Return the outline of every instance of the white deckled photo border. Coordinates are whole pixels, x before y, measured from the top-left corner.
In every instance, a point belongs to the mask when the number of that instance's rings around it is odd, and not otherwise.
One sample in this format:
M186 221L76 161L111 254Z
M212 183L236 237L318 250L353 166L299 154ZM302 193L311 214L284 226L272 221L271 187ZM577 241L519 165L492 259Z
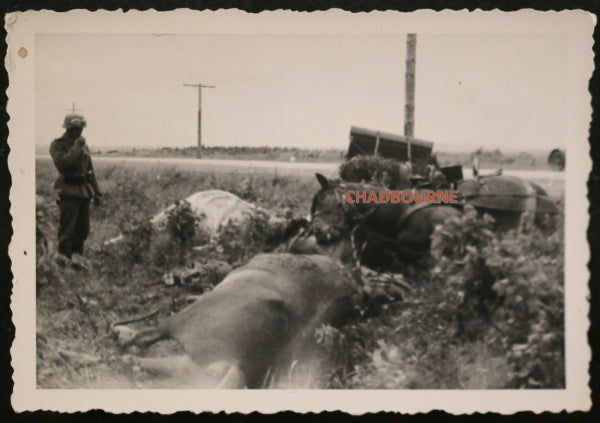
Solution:
M409 13L389 12L353 13L337 10L310 13L279 11L250 14L239 10L195 11L180 9L172 12L140 11L120 12L75 10L70 12L34 11L12 13L5 16L8 48L5 64L9 74L8 101L10 155L8 159L12 180L10 199L14 234L9 250L14 277L11 307L16 334L11 350L14 384L12 403L16 411L47 410L70 412L98 409L118 413L141 411L171 413L182 410L197 412L254 412L271 413L279 411L313 412L341 410L353 414L382 411L412 413L442 410L452 413L496 412L509 414L526 410L535 412L587 410L591 406L588 368L591 355L587 340L588 312L589 251L586 234L589 219L586 182L591 168L588 140L591 117L591 97L588 91L588 83L593 71L592 35L596 17L584 11L544 12L525 10L515 12L451 11L435 12L426 10ZM443 34L490 34L497 33L532 34L562 34L569 38L565 139L571 140L567 146L565 181L565 281L566 389L544 390L281 390L199 391L189 390L69 390L36 388L35 173L35 35L67 32L75 34L136 34L159 33L192 34L394 34L414 33Z

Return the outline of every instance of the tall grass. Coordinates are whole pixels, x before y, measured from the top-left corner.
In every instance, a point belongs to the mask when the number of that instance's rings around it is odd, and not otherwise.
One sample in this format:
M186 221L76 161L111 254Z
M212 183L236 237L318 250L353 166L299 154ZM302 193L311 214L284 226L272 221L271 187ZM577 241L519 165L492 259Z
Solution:
M299 383L306 387L345 388L523 388L559 388L564 386L563 320L562 316L563 258L562 231L550 236L540 232L500 237L490 233L484 222L470 214L435 233L431 262L403 268L404 280L415 289L402 300L380 305L356 322L341 329L322 327L315 334L315 358L284 369L282 378L264 381L270 387L288 387ZM196 287L180 283L166 286L161 276L181 266L203 265L218 261L238 265L263 248L266 236L261 216L252 222L248 238L240 238L235 227L226 228L219 241L220 249L199 254L190 248L188 235L192 225L184 204L172 217L170 230L158 235L147 224L149 218L170 204L200 190L224 188L281 216L302 217L308 213L313 195L320 188L313 175L283 176L264 173L183 171L169 166L108 165L99 163L96 170L101 188L107 193L102 206L91 210L91 234L85 248L94 268L85 274L52 266L58 215L52 184L57 174L50 161L38 160L36 193L43 198L38 210L38 224L50 241L49 252L38 257L37 322L37 384L45 388L127 388L158 386L156 381L113 360L117 348L109 329L113 322L158 308L162 317L187 306L186 296L211 287L216 281L213 275ZM100 358L97 364L69 361L61 351L66 349ZM168 342L151 347L149 355L172 354L179 346ZM103 242L125 231L126 242L107 248Z

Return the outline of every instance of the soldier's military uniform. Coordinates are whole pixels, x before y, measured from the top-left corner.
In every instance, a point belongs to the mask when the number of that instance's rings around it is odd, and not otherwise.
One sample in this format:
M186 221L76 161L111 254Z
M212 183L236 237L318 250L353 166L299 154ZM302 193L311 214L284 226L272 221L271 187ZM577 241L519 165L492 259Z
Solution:
M60 174L54 185L59 195L58 203L60 211L60 221L58 235L58 252L71 260L72 254L82 254L84 243L89 233L89 211L90 201L94 200L98 205L101 193L95 176L89 149L82 136L72 140L69 129L73 127L82 128L86 126L86 122L82 115L70 114L65 117L64 126L67 130L63 136L53 141L50 148L50 153L56 167Z

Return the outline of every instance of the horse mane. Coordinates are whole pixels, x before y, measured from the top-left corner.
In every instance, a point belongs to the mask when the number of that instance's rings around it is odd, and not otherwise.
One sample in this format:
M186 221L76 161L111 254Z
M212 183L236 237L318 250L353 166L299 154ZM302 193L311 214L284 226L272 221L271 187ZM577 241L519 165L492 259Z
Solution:
M369 183L363 181L359 182L353 182L345 181L341 179L337 179L329 182L335 185L334 189L338 189L340 188L348 190L363 191L368 191L372 190L377 191L390 191L391 189L385 185Z
M368 215L375 211L377 204L360 204L359 206L365 207L367 208L366 212L360 212L356 209L355 205L347 204L343 199L346 191L373 191L377 192L382 191L390 191L390 188L382 185L367 183L363 181L359 182L351 182L336 178L338 179L329 180L329 186L326 188L322 188L314 195L311 207L311 216L314 216L316 210L318 201L322 195L332 193L337 197L342 199L340 206L342 207L344 216L351 217L352 220L363 219Z

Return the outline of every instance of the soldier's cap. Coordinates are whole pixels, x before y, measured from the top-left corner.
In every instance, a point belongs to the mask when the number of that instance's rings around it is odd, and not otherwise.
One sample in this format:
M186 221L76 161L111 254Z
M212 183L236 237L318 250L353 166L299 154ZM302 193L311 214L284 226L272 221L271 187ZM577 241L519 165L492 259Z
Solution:
M67 129L71 128L72 127L84 128L87 124L85 119L82 115L78 114L69 114L65 116L63 127Z

